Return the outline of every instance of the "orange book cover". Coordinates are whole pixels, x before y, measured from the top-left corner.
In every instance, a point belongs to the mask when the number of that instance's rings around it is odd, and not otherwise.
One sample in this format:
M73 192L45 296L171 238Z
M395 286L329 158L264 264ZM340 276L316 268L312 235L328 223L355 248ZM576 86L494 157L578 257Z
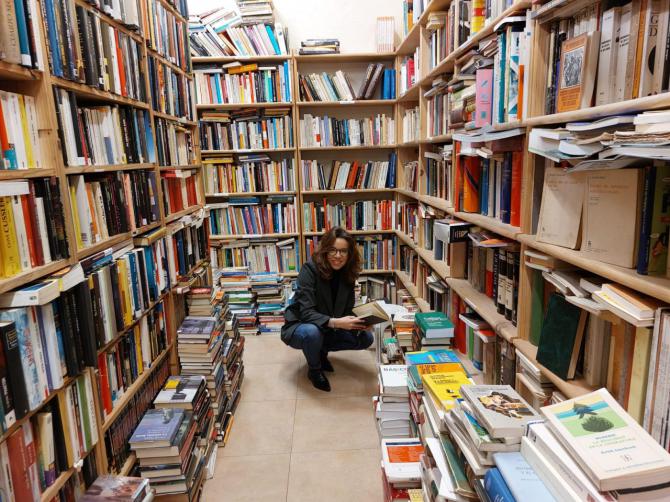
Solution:
M557 94L557 112L574 111L581 107L584 79L588 38L588 34L583 34L569 39L562 42L561 51L559 83Z
M479 199L479 188L481 169L481 163L478 157L466 157L463 161L464 167L463 171L464 175L463 182L463 211L473 213L478 213L480 208Z
M347 179L345 186L346 189L349 189L354 188L356 179L356 174L358 167L358 161L357 163L356 161L351 164Z
M457 141L458 142L454 142L454 156L455 160L454 165L454 184L452 200L453 200L454 211L461 211L461 198L463 179L463 161L461 157L460 158L461 143Z
M641 0L640 3L639 19L636 50L635 60L634 77L632 91L632 98L634 99L639 96L640 81L642 72L642 68L644 56L643 52L644 48L644 38L647 33L647 27L645 26L648 1L650 0Z
M119 32L115 30L115 37L117 56L118 62L119 76L122 96L127 97L126 83L126 79L125 70L123 62L123 52L120 45L119 40Z
M523 152L519 151L512 152L512 169L511 192L510 219L510 225L516 227L520 227L521 196L522 186L523 164Z
M267 124L265 120L263 120L262 122L261 120L262 132L262 138L263 148L269 148L268 133L267 128Z

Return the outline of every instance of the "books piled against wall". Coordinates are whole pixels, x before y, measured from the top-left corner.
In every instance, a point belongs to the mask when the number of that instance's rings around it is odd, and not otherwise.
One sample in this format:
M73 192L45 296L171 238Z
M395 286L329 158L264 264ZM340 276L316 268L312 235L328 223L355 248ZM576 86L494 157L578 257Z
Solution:
M275 272L257 272L250 275L250 280L252 293L255 293L257 302L257 313L259 334L279 334L284 323L284 312L287 296L287 288L283 283L282 278Z
M297 272L300 261L298 253L297 243L295 237L282 240L272 239L254 239L253 241L243 240L225 241L227 240L213 242L210 250L211 262L212 268L249 267L250 272L277 272L282 273Z
M321 232L333 227L339 226L348 230L391 230L395 228L396 214L396 200L371 200L367 201L335 202L303 202L303 231Z
M372 117L343 119L325 116L321 117L305 113L300 122L301 147L359 146L388 145L395 145L395 121L392 116L384 114L378 114Z
M280 64L260 63L252 63L243 65L238 62L229 63L222 67L218 65L198 66L194 72L197 104L218 104L237 103L241 104L265 102L291 102L292 78L289 60Z
M271 195L263 197L264 202L258 197L235 197L224 203L209 204L210 214L210 227L212 234L217 236L234 235L252 235L286 233L297 233L297 225L295 197L291 195Z
M1 140L0 163L0 169L21 169L44 168L38 132L38 124L35 99L31 96L0 90L0 129L4 134Z
M248 109L231 112L202 112L199 124L202 150L232 150L292 148L294 144L292 120L290 113L290 108L273 108L264 110L256 109Z
M419 66L420 59L419 48L418 46L412 55L408 56L404 56L400 63L399 76L399 95L401 96L404 94L417 83L421 70Z
M649 2L631 1L619 5L598 7L590 6L555 20L546 28L550 37L550 45L547 53L548 63L545 108L546 114L573 110L651 95L668 90L670 81L670 65L666 57L655 57L655 54L665 54L670 35L667 28L669 12L667 5L658 6ZM566 65L578 53L584 53L577 65L568 72Z
M205 167L205 193L209 195L227 193L272 192L278 192L295 191L295 174L294 166L295 160L291 158L286 158L276 161L264 154L247 154L238 156L236 164L232 156L222 157L213 157L205 159L203 163Z
M43 69L41 42L41 37L36 25L28 22L29 19L35 19L38 14L36 5L28 1L22 1L15 3L8 3L6 13L0 24L0 60L7 62L41 70Z
M324 72L320 74L314 73L307 75L299 75L299 81L300 97L303 102L323 101L328 102L372 99L376 94L376 90L381 82L380 99L395 99L395 69L385 68L382 63L371 63L366 70L365 77L356 93L348 76L341 69L332 75Z
M177 72L167 64L149 55L148 60L149 84L151 92L151 104L154 111L170 115L179 119L192 120L193 115L192 110L192 82L185 74Z
M104 21L101 16L81 5L73 6L62 0L48 0L45 6L46 12L59 12L56 16L47 15L44 19L48 44L48 55L51 72L54 76L81 83L128 98L146 102L147 98L146 92L141 45L134 38L124 31Z
M339 39L333 39L308 39L301 41L300 48L298 53L301 55L334 54L339 53L340 47Z
M69 254L64 219L62 202L57 178L52 177L23 181L5 181L0 184L0 216L3 222L0 238L3 249L2 267L0 267L0 277L8 278L43 265L68 258Z
M174 285L184 278L192 279L191 274L196 273L196 266L205 261L209 255L209 223L204 210L202 209L196 212L185 215L181 219L170 224L166 228L166 234L168 253L168 265L170 277L170 284Z
M124 404L124 408L109 427L105 435L105 440L107 455L107 461L110 472L120 472L131 453L129 441L145 413L151 406L154 398L162 388L170 373L169 358L163 358L146 381L142 385Z
M500 154L495 154L486 159L478 156L459 156L456 162L456 171L454 175L454 192L452 198L456 210L485 215L516 227L520 227L521 215L521 187L523 172L523 151L507 151ZM457 141L456 148L461 146Z
M192 135L192 132L188 129L175 122L161 118L155 117L154 120L157 156L157 161L160 166L190 166L196 161Z
M188 52L188 30L185 22L175 16L172 11L159 2L148 2L144 16L146 21L144 34L147 41L147 46L171 62L185 71L190 71L190 58ZM187 9L184 8L184 17L188 17ZM134 0L127 2L132 4Z
M71 200L72 212L78 248L83 249L116 235L132 232L160 220L160 212L156 198L157 190L155 173L151 171L138 170L130 171L75 175L68 178Z
M155 162L155 150L148 111L127 106L111 105L82 106L78 104L78 99L73 92L54 87L54 97L64 164L68 166L99 165L111 165Z
M417 142L420 138L420 123L419 106L413 108L407 109L404 112L402 120L402 142L405 143Z
M391 152L388 161L376 161L358 162L338 161L326 162L315 160L302 160L302 172L303 190L342 190L395 188L397 153Z
M161 172L161 181L163 194L164 210L165 216L170 215L198 205L203 198L199 192L199 185L197 181L198 171L189 169L175 169Z
M190 15L189 20L189 33L191 52L191 56L253 56L288 55L288 37L287 32L280 23L273 23L272 7L266 7L265 21L257 22L248 17L246 22L235 10L225 7L214 9L199 15Z

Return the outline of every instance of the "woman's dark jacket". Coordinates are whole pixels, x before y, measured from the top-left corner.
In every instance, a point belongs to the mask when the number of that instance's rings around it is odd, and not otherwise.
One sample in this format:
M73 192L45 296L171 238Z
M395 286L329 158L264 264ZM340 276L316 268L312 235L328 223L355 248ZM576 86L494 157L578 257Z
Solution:
M323 279L319 274L313 261L311 260L302 266L297 282L298 286L292 303L285 310L285 323L281 331L281 338L286 344L300 323L311 323L326 331L328 322L331 317L337 318L351 315L354 304L354 286L341 281L336 297L332 298L330 280Z

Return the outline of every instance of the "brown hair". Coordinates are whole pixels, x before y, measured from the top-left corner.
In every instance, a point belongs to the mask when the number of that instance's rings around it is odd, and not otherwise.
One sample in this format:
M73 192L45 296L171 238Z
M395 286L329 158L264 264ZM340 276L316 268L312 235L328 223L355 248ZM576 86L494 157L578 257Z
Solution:
M343 279L350 284L354 284L360 273L361 269L361 261L359 252L355 240L347 231L340 227L334 227L327 231L321 238L317 248L313 256L313 260L320 276L325 279L331 279L333 271L328 260L327 251L334 246L336 239L340 238L346 240L349 246L349 252L347 256L347 262L341 270Z

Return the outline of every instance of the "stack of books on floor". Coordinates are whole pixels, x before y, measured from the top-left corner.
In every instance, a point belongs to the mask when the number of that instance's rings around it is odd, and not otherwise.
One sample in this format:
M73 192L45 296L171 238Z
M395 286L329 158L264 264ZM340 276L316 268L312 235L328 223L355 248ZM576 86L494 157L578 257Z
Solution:
M299 55L333 54L339 53L340 43L338 39L308 39L301 42L301 46L299 50Z
M420 350L425 347L429 349L447 349L451 347L451 343L454 336L454 326L451 320L442 312L430 312L426 313L415 313L415 325L413 335L413 346L414 350Z
M244 377L243 355L245 338L239 335L239 331L230 324L230 330L227 326L223 347L222 362L224 373L223 398L220 406L219 404L217 421L216 425L217 429L217 440L221 445L225 445L230 435L235 410L241 398L241 387Z
M250 277L252 293L256 294L257 308L257 314L259 334L278 334L281 330L284 320L283 314L285 305L285 289L282 284L282 278L277 273L271 272L253 273Z
M424 455L424 446L419 438L400 439L396 438L385 439L381 441L382 457L381 467L385 502L415 500L432 500L429 498L425 499L421 492L421 460Z
M149 480L143 478L105 475L97 478L78 501L81 502L101 502L105 501L124 502L151 502L154 497L154 493L151 488Z
M415 316L416 312L412 312L409 308L410 312L402 314L398 314L394 316L393 325L395 336L396 339L400 348L406 351L412 349L412 342L415 325ZM406 302L400 304L406 308L407 308Z
M380 395L373 398L379 434L383 438L406 438L414 436L412 431L408 396L407 373L407 366L401 364L389 365L378 366L378 374Z
M256 313L257 308L256 301L256 295L251 290L251 285L248 267L231 267L220 270L219 284L227 299L229 308L231 315L235 320L240 334L245 335L257 335L258 331Z

